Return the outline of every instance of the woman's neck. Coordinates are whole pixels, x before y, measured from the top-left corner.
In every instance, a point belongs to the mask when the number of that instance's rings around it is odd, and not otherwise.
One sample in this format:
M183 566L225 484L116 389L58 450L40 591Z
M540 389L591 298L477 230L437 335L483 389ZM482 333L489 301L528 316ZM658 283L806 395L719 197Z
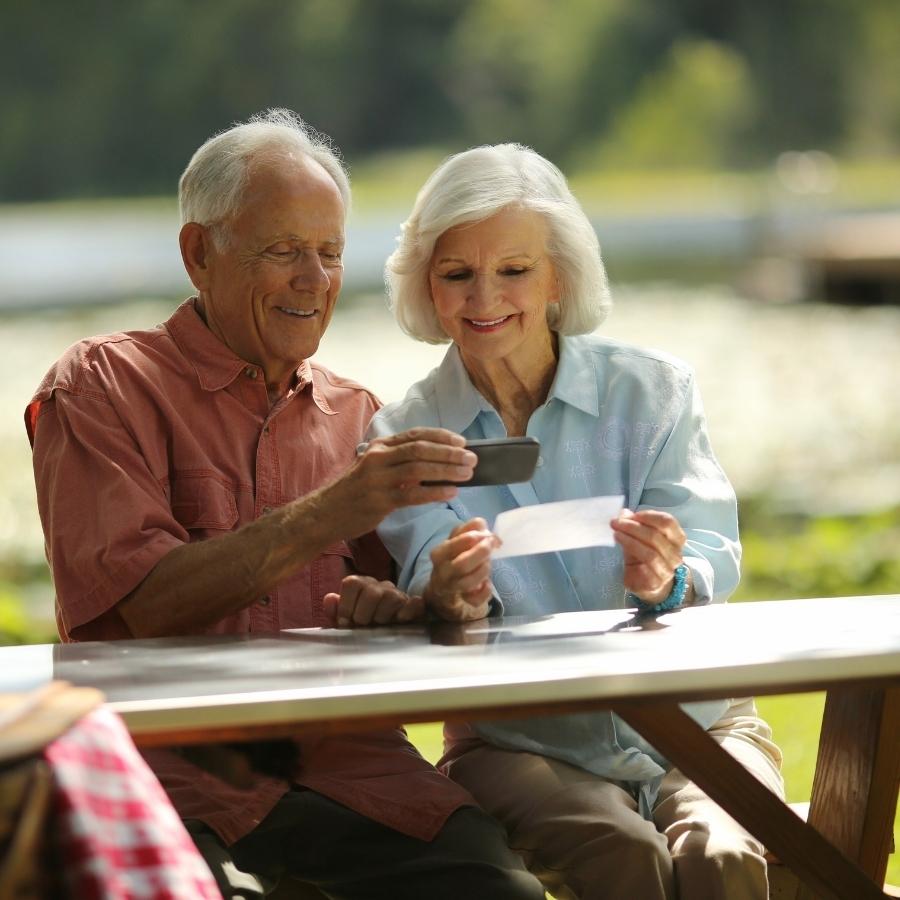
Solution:
M461 352L462 359L472 383L497 411L506 427L509 436L524 436L531 414L545 402L556 373L558 358L558 339L555 332L550 332L548 341L538 352L526 359L510 357L487 361L469 358Z

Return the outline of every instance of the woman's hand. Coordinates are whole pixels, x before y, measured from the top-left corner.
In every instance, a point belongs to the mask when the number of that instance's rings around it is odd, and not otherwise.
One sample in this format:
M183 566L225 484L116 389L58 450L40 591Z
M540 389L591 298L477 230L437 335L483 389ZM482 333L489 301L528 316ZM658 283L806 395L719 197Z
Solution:
M440 617L448 621L466 621L486 617L491 596L490 571L490 558L492 550L499 545L499 539L487 529L486 520L475 518L456 527L445 540L430 553L434 571L424 594L425 604Z
M388 581L379 581L369 576L349 575L342 580L340 593L329 593L324 596L323 603L326 614L330 616L338 627L402 624L423 618L424 612L424 603L421 597L410 597Z
M683 562L682 553L686 537L678 521L670 514L654 510L643 510L635 512L625 509L611 524L617 542L622 548L624 556L624 588L647 603L657 603L669 596L674 580L674 570ZM689 582L686 602L693 598L693 589Z

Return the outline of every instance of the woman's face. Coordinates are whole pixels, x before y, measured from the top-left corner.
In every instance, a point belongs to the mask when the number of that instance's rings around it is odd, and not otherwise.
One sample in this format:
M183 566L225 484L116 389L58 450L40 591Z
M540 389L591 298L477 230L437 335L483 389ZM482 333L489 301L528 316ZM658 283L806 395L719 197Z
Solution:
M547 320L547 306L560 300L556 273L547 251L547 224L540 214L525 208L509 207L475 224L461 225L447 230L436 242L430 266L429 283L437 316L447 335L458 345L464 361L488 363L504 359L513 362L539 362L552 345Z

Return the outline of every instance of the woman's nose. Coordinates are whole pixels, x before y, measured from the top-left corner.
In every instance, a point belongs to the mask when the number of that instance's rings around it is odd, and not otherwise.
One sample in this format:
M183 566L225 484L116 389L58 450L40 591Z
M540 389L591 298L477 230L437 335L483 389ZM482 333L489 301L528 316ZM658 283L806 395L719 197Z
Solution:
M494 292L493 287L488 277L480 273L475 273L471 281L469 295L468 299L471 304L479 306L488 306L492 305Z

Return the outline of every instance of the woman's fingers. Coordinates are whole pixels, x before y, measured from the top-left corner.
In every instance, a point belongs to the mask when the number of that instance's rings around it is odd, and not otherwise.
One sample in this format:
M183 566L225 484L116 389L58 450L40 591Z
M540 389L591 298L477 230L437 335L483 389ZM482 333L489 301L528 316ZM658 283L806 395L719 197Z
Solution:
M646 560L655 555L661 555L669 561L675 560L675 566L680 560L686 537L678 521L670 514L652 510L642 510L635 513L627 510L621 515L611 521L611 526L615 534L617 542L623 547L623 551L641 560Z
M455 527L449 537L435 548L431 554L433 569L426 595L429 606L443 618L453 621L463 621L485 616L492 593L490 579L490 560L492 551L499 543L498 539L488 530L486 520L476 518Z
M682 553L686 537L679 523L671 514L654 510L642 510L635 512L625 510L619 517L611 522L616 541L622 548L625 566L623 579L625 588L643 599L654 600L666 595L671 588L675 569L682 561Z
M465 592L476 588L490 575L490 558L496 539L490 531L472 530L460 533L447 539L432 551L431 558L434 567L432 577L441 593L456 592Z

